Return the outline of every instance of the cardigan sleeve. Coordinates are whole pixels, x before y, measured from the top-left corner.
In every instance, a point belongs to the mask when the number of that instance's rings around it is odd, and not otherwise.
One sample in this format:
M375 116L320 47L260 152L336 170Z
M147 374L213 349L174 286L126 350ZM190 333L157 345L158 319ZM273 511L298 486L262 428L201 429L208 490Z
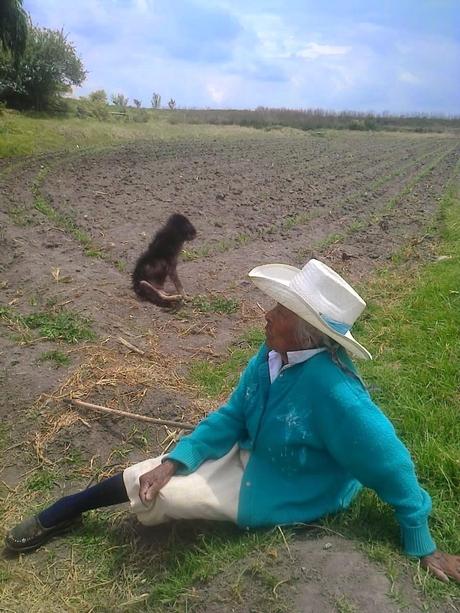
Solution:
M345 373L340 373L337 381L324 391L324 397L316 414L316 421L320 435L326 448L337 463L348 470L354 478L375 491L379 497L393 507L400 526L404 551L409 555L421 557L432 553L437 549L428 526L428 517L431 510L431 499L418 483L413 462L407 449L398 437L392 424L379 408L375 405L360 384L352 380Z
M172 452L167 455L165 459L175 460L181 464L176 474L185 475L192 473L206 460L222 458L238 441L242 439L246 430L245 415L245 403L249 382L254 375L254 371L256 358L253 358L241 376L237 386L225 404L202 420L191 434L182 437Z

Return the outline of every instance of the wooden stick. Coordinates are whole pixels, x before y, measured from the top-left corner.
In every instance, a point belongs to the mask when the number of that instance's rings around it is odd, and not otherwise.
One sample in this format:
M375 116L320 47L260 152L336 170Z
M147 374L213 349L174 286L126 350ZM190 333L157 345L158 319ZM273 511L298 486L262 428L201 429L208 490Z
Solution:
M164 425L181 428L187 430L193 430L196 426L192 424L169 420L159 419L124 411L90 403L75 399L67 399L67 402L72 405L97 411L109 413L141 421L152 423L159 425Z
M141 355L145 355L145 351L142 350L132 344L119 335L117 338L118 342L119 342L129 349Z

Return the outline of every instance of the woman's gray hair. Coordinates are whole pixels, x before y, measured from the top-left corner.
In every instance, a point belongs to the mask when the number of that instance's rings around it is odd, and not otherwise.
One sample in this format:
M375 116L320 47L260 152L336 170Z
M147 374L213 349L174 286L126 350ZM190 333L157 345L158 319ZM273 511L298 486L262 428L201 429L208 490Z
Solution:
M366 390L366 386L360 375L349 367L340 357L339 352L340 349L346 351L342 346L342 345L327 335L321 332L304 320L299 317L298 326L296 332L297 338L300 346L311 347L326 347L326 349L329 353L333 362L345 373L357 379L363 386Z
M324 335L310 324L304 320L298 317L297 326L295 332L298 342L300 346L309 347L318 347L323 346L322 339Z

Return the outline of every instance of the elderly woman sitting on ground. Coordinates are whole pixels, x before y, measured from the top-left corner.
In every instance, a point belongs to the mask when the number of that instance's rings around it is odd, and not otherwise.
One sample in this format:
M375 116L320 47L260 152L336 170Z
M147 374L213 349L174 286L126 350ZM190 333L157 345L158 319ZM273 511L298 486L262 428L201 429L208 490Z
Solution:
M171 453L133 465L121 473L77 494L62 498L36 516L25 520L6 535L7 547L18 552L37 548L54 534L67 528L87 510L128 501L141 522L146 525L156 525L171 519L205 519L233 521L243 528L250 528L310 522L348 507L362 486L370 487L393 508L401 529L403 550L409 555L421 558L422 564L441 580L460 579L460 557L437 551L428 526L431 499L418 483L410 455L387 418L372 401L347 352L364 359L372 357L352 336L350 328L366 306L364 301L338 274L317 260L310 260L302 270L280 264L260 266L249 272L250 279L265 293L276 301L276 306L266 313L266 342L245 369L236 388L226 404L203 420L191 434L182 438Z

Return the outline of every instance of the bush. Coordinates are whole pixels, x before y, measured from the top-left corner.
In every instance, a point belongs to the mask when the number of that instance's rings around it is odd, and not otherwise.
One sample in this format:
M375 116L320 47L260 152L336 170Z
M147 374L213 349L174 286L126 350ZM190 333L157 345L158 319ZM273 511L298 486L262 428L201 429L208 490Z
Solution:
M76 106L75 111L76 116L83 119L86 118L94 118L103 121L109 120L109 107L99 98L94 99L81 97Z
M105 90L101 89L90 93L88 96L88 100L93 103L97 103L107 105L108 103L107 92L106 94Z
M90 109L93 117L101 121L108 121L110 116L109 115L109 110L106 104L102 102L91 102L90 105Z

